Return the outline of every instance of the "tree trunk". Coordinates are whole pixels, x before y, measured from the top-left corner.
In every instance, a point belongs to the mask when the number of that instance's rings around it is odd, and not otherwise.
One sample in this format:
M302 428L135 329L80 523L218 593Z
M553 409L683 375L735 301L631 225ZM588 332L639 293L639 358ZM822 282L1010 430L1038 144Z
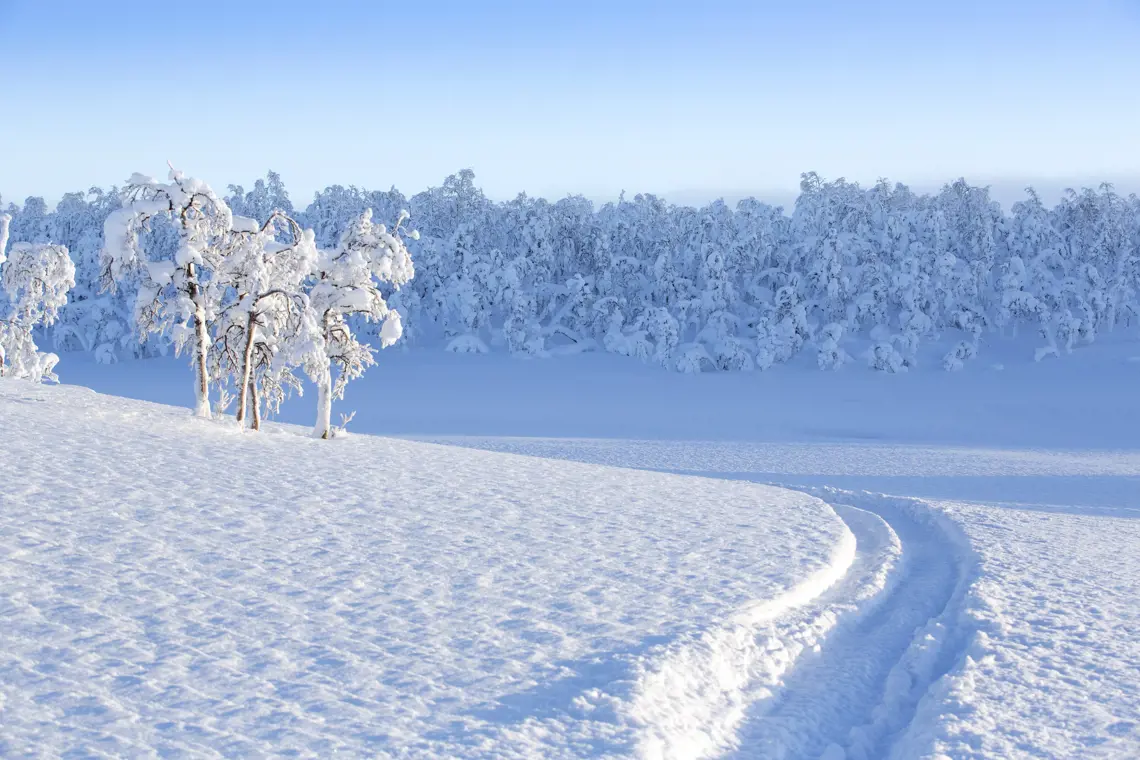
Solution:
M331 412L332 394L331 369L327 362L320 375L317 379L318 393L318 403L317 418L313 433L315 437L326 439L331 438Z
M331 416L332 392L331 361L327 354L329 342L329 314L327 310L321 317L326 349L323 367L316 381L318 388L318 403L317 418L313 433L314 437L325 439L331 438Z
M260 430L261 419L260 402L255 378L251 378L249 384L252 407L252 429L256 431Z
M254 312L252 311L248 314L241 372L240 388L236 416L236 420L241 426L245 422L248 403L249 391L252 385L252 358L254 342L254 329L256 320Z
M187 264L188 294L194 305L193 323L195 334L195 360L197 371L195 416L208 419L212 417L209 400L209 375L207 361L210 342L207 331L206 316L200 288L195 279L194 264Z

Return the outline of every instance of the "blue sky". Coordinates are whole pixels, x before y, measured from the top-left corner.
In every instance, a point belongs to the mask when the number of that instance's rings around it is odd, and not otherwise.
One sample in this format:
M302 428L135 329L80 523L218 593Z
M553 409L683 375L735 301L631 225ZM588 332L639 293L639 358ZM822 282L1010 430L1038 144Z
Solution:
M829 0L680 3L577 0L570 2L295 2L291 0L178 3L0 0L0 193L9 200L119 182L135 170L159 175L168 160L215 185L250 184L269 167L280 171L296 200L332 183L417 191L468 165L491 196L584 194L601 199L621 191L708 195L791 190L804 170L869 182L883 176L925 187L963 175L978 182L1049 178L1067 181L1140 177L1140 0L906 2Z

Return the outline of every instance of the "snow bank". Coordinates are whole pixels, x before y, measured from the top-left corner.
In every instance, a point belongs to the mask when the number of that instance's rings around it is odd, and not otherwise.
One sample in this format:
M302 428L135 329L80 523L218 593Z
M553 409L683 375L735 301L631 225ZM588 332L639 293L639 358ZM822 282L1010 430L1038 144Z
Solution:
M289 427L249 436L223 424L193 419L183 410L102 396L83 389L35 387L11 380L0 382L0 425L6 432L0 478L0 754L258 754L448 756L574 756L634 752L643 726L628 718L638 678L676 643L693 639L762 602L783 597L832 567L848 530L829 507L808 496L760 486L546 460L361 436L321 443Z

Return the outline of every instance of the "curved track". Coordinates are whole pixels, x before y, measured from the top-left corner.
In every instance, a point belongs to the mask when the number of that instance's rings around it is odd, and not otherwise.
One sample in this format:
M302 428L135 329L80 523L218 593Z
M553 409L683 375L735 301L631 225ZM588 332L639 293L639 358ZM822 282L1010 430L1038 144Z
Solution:
M864 498L861 509L841 504L833 505L857 536L857 560L850 573L802 614L820 616L837 615L837 623L813 651L805 652L770 698L752 704L738 734L738 748L730 757L857 759L887 757L894 738L906 729L925 690L955 662L962 647L957 632L957 606L964 590L968 566L954 540L935 522L916 514L916 508L895 500ZM890 537L902 552L897 561L888 566ZM873 575L886 572L885 583L875 584Z

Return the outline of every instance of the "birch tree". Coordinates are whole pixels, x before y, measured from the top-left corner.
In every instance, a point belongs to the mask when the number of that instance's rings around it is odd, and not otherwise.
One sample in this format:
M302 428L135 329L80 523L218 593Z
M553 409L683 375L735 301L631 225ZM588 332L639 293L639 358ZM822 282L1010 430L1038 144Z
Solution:
M213 370L218 377L231 377L238 392L236 418L243 425L252 406L255 430L260 427L259 381L267 381L270 386L268 400L272 409L278 407L286 387L298 387L287 366L292 342L311 340L304 330L309 323L303 316L309 304L304 285L316 266L317 252L313 230L305 229L283 211L277 210L262 224L243 217L234 217L233 240L217 274L218 281L229 289L229 302L219 310L211 354Z
M113 291L117 283L138 272L141 276L134 312L135 326L140 340L153 333L169 334L178 354L188 345L195 370L195 415L210 418L208 353L210 346L209 328L220 293L212 277L223 261L233 230L233 216L227 204L204 182L187 176L171 167L167 184L137 173L131 176L122 192L123 207L109 214L104 226L102 286ZM157 220L169 220L177 236L177 245L170 251L144 250L143 235Z
M336 249L319 253L315 281L309 295L315 340L306 355L305 370L318 387L318 407L314 435L326 439L332 436L331 409L333 400L342 398L348 382L362 375L367 368L375 363L373 348L360 342L353 332L349 319L355 316L365 321L382 323L379 335L382 348L394 344L402 334L403 328L399 313L389 307L381 288L398 289L414 277L414 266L401 235L400 227L409 216L403 211L392 229L373 222L371 209L367 209L344 230ZM419 235L413 230L408 236L415 240Z

